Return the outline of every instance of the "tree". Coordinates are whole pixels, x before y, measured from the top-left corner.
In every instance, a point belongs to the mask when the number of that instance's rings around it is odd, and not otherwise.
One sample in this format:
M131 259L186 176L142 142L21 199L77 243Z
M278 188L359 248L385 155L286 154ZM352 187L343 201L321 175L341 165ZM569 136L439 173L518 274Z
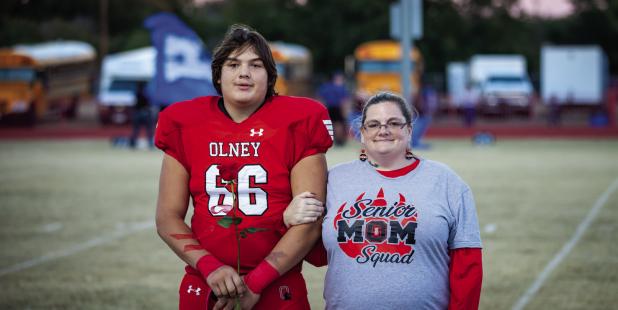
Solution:
M175 13L201 36L209 49L213 49L231 24L240 22L254 27L268 39L300 44L310 49L314 57L314 71L323 75L343 68L345 56L353 54L355 48L365 41L389 38L389 5L396 0L383 1L367 0L308 0L304 6L293 0L227 0L197 7L193 0L107 0L109 4L108 22L109 53L150 45L149 33L143 28L143 20L152 13L167 11ZM529 16L518 9L518 0L424 0L424 36L415 42L424 56L426 71L443 73L449 61L466 61L476 53L505 53L524 54L528 60L530 72L538 72L540 47L545 43L564 44L600 44L608 55L611 72L618 73L618 13L618 1L602 0L572 0L575 13L564 18L551 19ZM57 39L74 39L86 41L95 46L99 45L99 1L56 0L0 0L0 41L4 47L20 43L31 43Z
M345 55L352 54L356 46L365 41L376 39L388 39L388 2L383 1L363 0L350 1L342 0L309 0L306 5L300 5L291 0L239 0L225 2L223 11L224 19L230 23L238 22L246 24L255 28L269 40L275 41L279 40L302 45L310 49L314 58L314 67L317 72L326 74L335 70L343 69Z

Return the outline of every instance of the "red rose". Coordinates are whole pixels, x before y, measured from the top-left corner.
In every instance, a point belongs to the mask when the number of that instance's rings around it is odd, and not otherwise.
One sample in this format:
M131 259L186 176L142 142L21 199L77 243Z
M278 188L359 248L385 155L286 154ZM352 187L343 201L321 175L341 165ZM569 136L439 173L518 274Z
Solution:
M230 163L224 164L218 166L220 177L226 182L231 182L237 179L239 171L241 167L242 166L238 165L235 161Z

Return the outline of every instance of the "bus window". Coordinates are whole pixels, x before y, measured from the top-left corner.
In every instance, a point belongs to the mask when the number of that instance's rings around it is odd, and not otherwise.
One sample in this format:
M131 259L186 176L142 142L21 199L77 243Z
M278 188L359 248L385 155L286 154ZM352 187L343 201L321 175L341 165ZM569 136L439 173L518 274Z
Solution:
M379 73L382 72L392 72L396 73L400 72L401 68L401 63L398 61L358 61L358 71ZM411 72L414 72L415 68L413 63Z
M0 71L0 80L5 81L13 81L30 82L34 80L35 76L35 70L28 68L2 68Z
M113 80L109 88L110 91L125 91L129 92L134 93L137 91L137 86L140 81L134 80Z

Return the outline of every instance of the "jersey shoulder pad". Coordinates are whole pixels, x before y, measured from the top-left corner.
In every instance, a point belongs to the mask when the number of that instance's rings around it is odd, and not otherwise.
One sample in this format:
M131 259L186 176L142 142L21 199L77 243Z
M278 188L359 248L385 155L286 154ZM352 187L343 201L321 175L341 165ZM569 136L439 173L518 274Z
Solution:
M169 106L162 111L161 114L179 127L184 127L201 121L205 117L207 117L211 110L213 105L216 105L219 97L215 96L206 96L204 97L199 97L192 99L175 103Z
M280 111L284 111L290 115L298 115L306 117L306 116L324 113L326 111L326 107L319 102L313 99L305 97L283 96L275 96L273 100L277 105Z

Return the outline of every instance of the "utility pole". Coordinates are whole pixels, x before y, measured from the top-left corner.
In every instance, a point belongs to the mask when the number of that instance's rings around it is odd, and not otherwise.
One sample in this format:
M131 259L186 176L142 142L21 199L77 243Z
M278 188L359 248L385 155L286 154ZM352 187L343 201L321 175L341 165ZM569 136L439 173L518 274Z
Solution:
M402 96L412 104L411 80L410 76L412 69L412 65L410 57L410 54L413 47L412 43L411 28L411 24L412 16L411 12L412 8L412 0L401 0L401 6L402 12L400 21L401 25L401 35L400 39L401 49L401 84Z

